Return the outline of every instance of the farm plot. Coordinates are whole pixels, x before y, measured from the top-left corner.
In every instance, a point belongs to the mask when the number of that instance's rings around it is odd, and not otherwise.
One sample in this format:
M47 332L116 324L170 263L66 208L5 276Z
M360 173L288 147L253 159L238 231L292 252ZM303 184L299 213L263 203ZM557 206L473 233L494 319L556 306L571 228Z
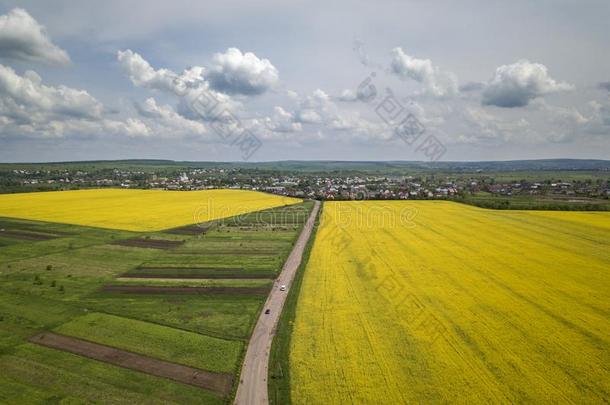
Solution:
M272 271L265 272L261 271L253 272L247 272L242 268L196 267L139 267L123 274L122 277L129 278L143 278L184 279L273 279L276 273Z
M0 229L0 237L5 238L22 239L20 240L35 241L39 240L41 241L53 239L59 236L55 235L45 233L33 232L27 230L22 230Z
M185 242L183 241L167 240L163 239L141 238L134 238L130 239L120 240L113 243L120 246L135 247L157 249L173 249L183 244Z
M5 229L18 229L28 232L54 235L54 239L36 240L0 238L11 242L0 246L0 358L0 403L60 402L73 403L192 403L215 404L228 402L242 362L243 349L271 285L281 259L287 255L300 229L298 223L289 226L252 223L242 229L233 222L215 224L208 235L153 232L146 234L100 228L0 218ZM220 267L223 278L202 278L201 268L192 268L199 263L204 263L203 272L217 274ZM159 268L146 268L146 263L162 263L162 271L171 273L168 278L159 277ZM197 278L178 279L176 271L192 272ZM157 242L172 249L150 249L143 245ZM271 209L274 216L281 217L284 209L295 210L292 206ZM129 291L104 291L104 286L125 287ZM243 274L264 275L269 278L239 278ZM211 251L221 251L212 262L206 259ZM140 278L128 277L138 271L151 272ZM311 203L297 204L300 209L310 209ZM142 241L135 244L118 244L126 240Z
M219 405L225 403L222 397L200 388L105 363L67 352L27 343L18 346L1 357L2 371L0 375L0 402L7 403L118 403L143 404L175 404L194 403Z
M29 258L43 257L50 254L64 252L69 249L75 252L84 247L102 245L116 239L132 238L138 234L125 231L109 230L98 228L92 228L62 224L29 221L4 218L0 218L0 229L32 232L54 236L40 241L12 238L3 238L0 233L0 241L8 242L0 253L1 263L7 263L13 260L17 261Z
M253 287L219 286L165 286L143 285L107 285L102 288L102 291L109 292L136 294L189 294L212 295L229 295L252 296L266 296L269 292L269 288L265 286Z
M238 279L274 278L280 270L312 207L311 201L305 203L255 212L217 221L211 229L204 236L192 237L179 247L163 253L145 262L140 266L126 273L127 277L149 277L156 274L159 278L225 278Z
M29 338L30 342L46 347L64 351L129 369L160 377L167 378L180 383L191 385L209 390L225 397L230 393L233 377L229 374L214 373L142 355L68 336L45 332Z
M264 287L271 288L272 284L272 280L266 279L212 279L208 278L204 279L182 278L184 279L176 278L145 278L119 277L113 281L113 285L136 285L159 286L172 286L195 287Z
M154 231L246 214L250 212L299 203L301 200L251 191L233 190L212 190L184 192L180 191L120 189L92 189L70 191L9 194L0 195L0 216L125 230L136 231Z
M605 403L610 397L610 215L606 213L540 213L486 210L448 202L341 202L325 204L320 226L303 280L290 345L290 382L292 403L328 403Z
M230 339L243 340L249 336L253 323L262 305L263 298L259 296L173 294L134 294L99 291L82 298L82 306L90 310L147 321L153 323L182 329L211 336Z
M232 373L242 349L242 342L216 338L173 328L112 315L97 313L90 313L76 318L53 329L53 332L82 339L96 343L111 346L156 358L173 362L205 370Z

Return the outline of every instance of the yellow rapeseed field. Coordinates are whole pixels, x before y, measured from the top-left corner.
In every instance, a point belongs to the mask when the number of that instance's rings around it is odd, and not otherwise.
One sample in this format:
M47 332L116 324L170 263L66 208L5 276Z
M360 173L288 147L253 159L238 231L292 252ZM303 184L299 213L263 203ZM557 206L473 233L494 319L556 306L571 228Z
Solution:
M496 211L439 201L327 202L300 292L290 350L291 398L297 404L511 403L607 403L610 399L610 213Z
M109 189L89 189L87 190L10 194L0 195L0 216L55 222L136 231L154 231L243 214L249 212L301 202L300 200L252 191L232 190L181 191Z

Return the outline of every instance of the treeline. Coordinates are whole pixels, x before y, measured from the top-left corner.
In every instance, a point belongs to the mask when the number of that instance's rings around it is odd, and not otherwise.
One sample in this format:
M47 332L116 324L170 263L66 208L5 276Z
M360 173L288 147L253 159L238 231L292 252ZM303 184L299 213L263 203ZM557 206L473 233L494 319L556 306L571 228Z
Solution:
M579 203L571 203L534 202L523 202L513 203L508 200L488 201L490 200L478 200L458 198L451 200L458 202L483 208L502 210L539 210L562 211L610 211L610 204Z

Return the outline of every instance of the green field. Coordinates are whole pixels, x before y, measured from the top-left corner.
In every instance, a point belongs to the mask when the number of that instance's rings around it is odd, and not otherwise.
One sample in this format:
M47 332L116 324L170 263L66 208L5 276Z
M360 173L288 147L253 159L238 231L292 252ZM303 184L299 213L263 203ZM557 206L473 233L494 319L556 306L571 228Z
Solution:
M242 343L238 341L221 339L146 322L116 316L97 313L90 313L57 327L53 331L65 335L73 336L97 343L103 344L165 360L206 370L222 372L232 372L242 349Z
M22 344L1 357L2 371L0 375L0 402L13 404L30 403L67 403L71 404L90 403L111 403L164 404L169 403L182 404L187 403L220 404L224 402L222 398L197 388L102 363L61 351L49 349L31 344Z
M206 286L213 287L272 287L273 281L269 279L188 279L136 278L118 278L113 281L113 285L136 285L159 286L193 287L204 287Z
M532 210L553 210L576 211L610 211L610 200L558 195L520 195L506 196L496 195L486 192L479 192L472 195L467 195L458 198L454 198L455 201L477 206L484 208L501 209Z
M281 207L206 224L206 232L199 234L178 234L171 232L138 233L4 218L0 218L0 276L3 288L0 295L0 403L202 403L207 404L226 403L231 399L202 389L29 343L28 338L44 331L50 331L176 363L211 371L236 375L240 369L246 343L265 298L259 295L237 295L229 292L232 287L271 287L273 279L281 268L312 206L311 201L293 206ZM105 292L100 289L108 284L130 286L220 287L228 289L226 294L132 293ZM175 249L159 249L119 246L116 241L135 237L185 242ZM196 278L156 278L155 269L173 277L175 272L190 271ZM205 278L219 274L231 274L232 278ZM132 277L140 272L151 273L141 278Z

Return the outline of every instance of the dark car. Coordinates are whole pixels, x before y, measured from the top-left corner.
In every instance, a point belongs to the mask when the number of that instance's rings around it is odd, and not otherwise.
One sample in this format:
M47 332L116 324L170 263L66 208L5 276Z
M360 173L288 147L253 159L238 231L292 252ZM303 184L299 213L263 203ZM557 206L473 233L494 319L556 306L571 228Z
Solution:
M265 314L269 314L270 313L270 309L266 309L265 312Z

